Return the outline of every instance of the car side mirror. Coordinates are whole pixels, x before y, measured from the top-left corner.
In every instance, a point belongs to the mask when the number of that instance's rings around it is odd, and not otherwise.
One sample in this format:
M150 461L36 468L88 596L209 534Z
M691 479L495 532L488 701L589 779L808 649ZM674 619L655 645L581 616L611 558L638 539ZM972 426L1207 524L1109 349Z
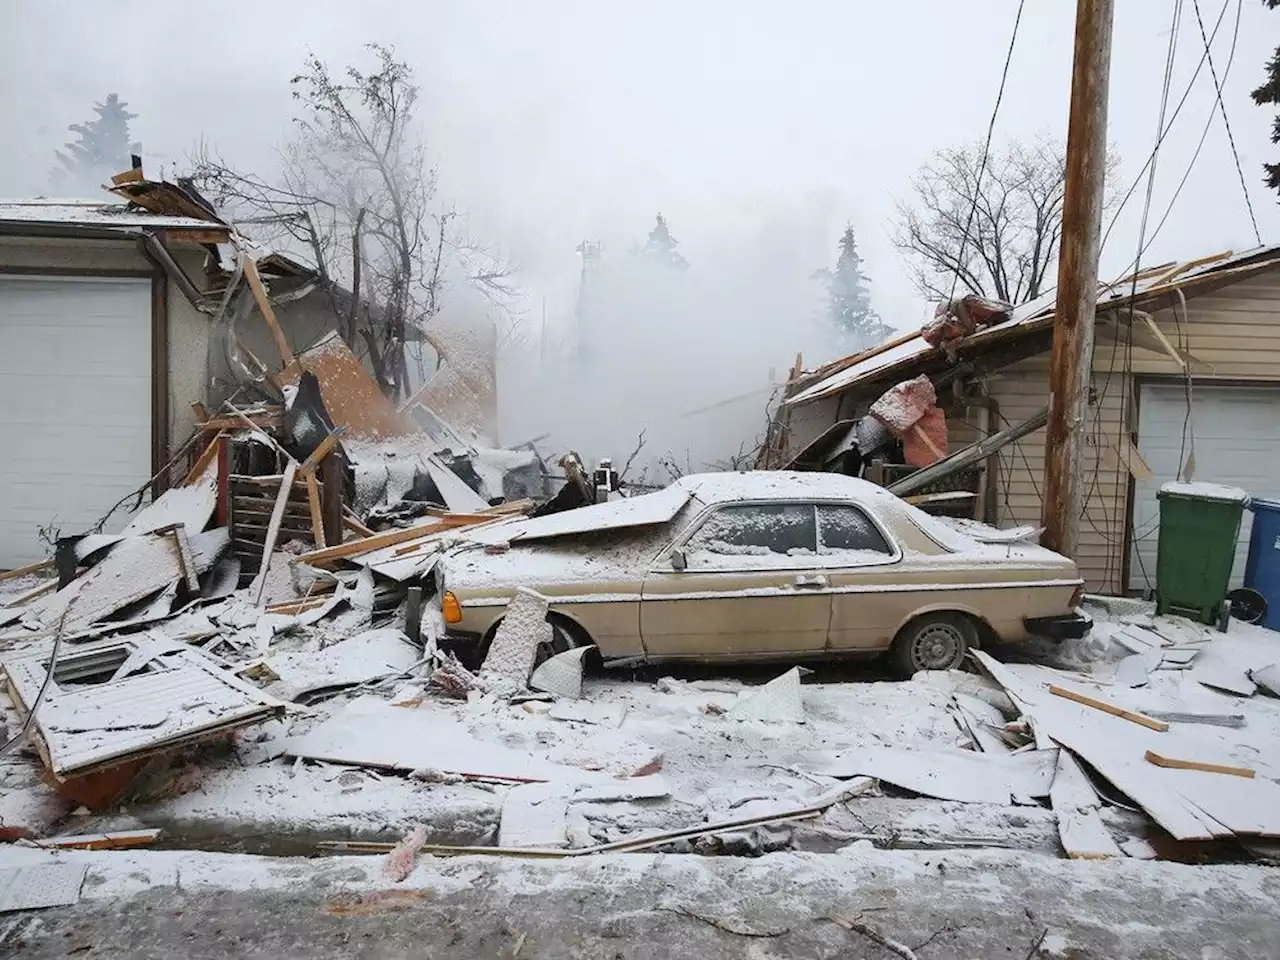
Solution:
M685 552L678 549L672 551L670 558L672 568L677 571L684 571L687 567L687 558Z

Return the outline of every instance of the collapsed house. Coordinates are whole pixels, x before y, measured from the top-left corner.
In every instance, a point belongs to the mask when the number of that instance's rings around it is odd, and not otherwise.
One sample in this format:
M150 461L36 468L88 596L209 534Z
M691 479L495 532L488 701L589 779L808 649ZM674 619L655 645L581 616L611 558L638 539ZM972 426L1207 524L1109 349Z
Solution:
M1107 593L1144 592L1154 584L1160 484L1180 477L1235 485L1256 496L1280 497L1280 247L1272 246L1151 267L1115 283L1100 285L1085 461L1088 493L1076 560L1090 590ZM1049 399L1048 369L1055 295L1051 293L956 330L910 332L871 349L791 377L757 466L859 471L903 494L931 491L974 494L960 507L968 515L997 525L1040 524L1044 425ZM921 471L899 459L882 464L851 462L843 454L858 447L857 424L888 389L923 375L934 385L938 405L946 412L947 457ZM1250 529L1248 515L1237 543L1237 586Z

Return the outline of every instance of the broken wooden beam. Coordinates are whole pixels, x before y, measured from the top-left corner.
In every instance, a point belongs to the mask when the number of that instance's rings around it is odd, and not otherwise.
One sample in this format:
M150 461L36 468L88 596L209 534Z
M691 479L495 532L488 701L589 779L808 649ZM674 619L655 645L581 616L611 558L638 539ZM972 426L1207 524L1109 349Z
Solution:
M1067 699L1141 725L1158 732L1167 732L1170 724L1110 703L1051 683L1048 688L1051 694Z
M987 458L1012 443L1045 426L1048 418L1047 405L1029 419L983 439L939 461L887 486L888 491L900 496L916 492L924 487Z
M296 461L290 460L286 465L281 481L279 494L267 530L262 556L260 571L252 586L254 604L260 606L263 599L263 593L270 564L270 557L275 548L284 514L285 507L288 501L297 467Z
M276 344L283 366L288 366L294 363L295 357L285 335L276 318L254 260L246 254L242 253L241 258L243 272L259 308Z
M300 466L298 472L299 476L308 477L313 473L321 462L331 451L346 431L345 427L338 427L327 435L307 457Z
M0 573L0 581L4 581L39 572L45 569L52 568L55 562L53 558L47 558L47 559L21 567L13 569Z
M1146 760L1153 764L1164 768L1190 770L1229 775L1252 779L1257 775L1253 769L1241 766L1219 764L1172 758L1160 754L1151 750L1147 750L1144 755Z

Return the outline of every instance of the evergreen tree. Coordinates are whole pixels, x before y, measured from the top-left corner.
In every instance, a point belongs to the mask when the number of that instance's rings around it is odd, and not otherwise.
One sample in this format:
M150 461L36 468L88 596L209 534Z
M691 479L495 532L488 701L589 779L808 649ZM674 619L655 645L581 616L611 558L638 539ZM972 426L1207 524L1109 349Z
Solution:
M818 275L826 284L828 293L828 315L831 323L851 341L856 349L863 349L878 344L892 331L871 307L868 278L862 273L862 259L857 250L855 234L852 226L847 226L839 241L840 253L834 270L822 269Z
M1266 81L1251 93L1252 97L1257 105L1267 104L1280 105L1280 48L1278 46L1266 67ZM1263 165L1266 173L1266 182L1269 187L1280 191L1280 163ZM1271 138L1273 143L1280 143L1280 115L1273 123ZM1263 0L1270 9L1280 6L1280 0Z
M656 218L656 224L649 234L647 243L644 250L646 256L667 266L683 269L687 267L688 263L684 256L677 251L678 241L671 235L665 218L659 213Z
M141 145L130 139L129 122L138 115L126 111L127 103L119 99L117 93L109 93L104 102L96 103L93 108L98 118L71 125L67 128L77 135L77 140L65 144L66 152L55 151L62 168L55 168L52 178L58 187L95 191L113 175L129 168L131 155L141 153Z

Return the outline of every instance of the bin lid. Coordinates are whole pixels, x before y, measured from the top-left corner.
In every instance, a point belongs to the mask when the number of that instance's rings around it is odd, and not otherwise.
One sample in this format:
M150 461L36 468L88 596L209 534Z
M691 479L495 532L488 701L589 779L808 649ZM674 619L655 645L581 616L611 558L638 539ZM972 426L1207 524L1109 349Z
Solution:
M1249 494L1240 488L1207 482L1181 481L1166 482L1159 488L1158 497L1167 495L1198 499L1203 499L1245 504L1250 500Z
M1280 500L1273 500L1254 496L1250 498L1249 506L1255 513L1259 510L1280 512Z

